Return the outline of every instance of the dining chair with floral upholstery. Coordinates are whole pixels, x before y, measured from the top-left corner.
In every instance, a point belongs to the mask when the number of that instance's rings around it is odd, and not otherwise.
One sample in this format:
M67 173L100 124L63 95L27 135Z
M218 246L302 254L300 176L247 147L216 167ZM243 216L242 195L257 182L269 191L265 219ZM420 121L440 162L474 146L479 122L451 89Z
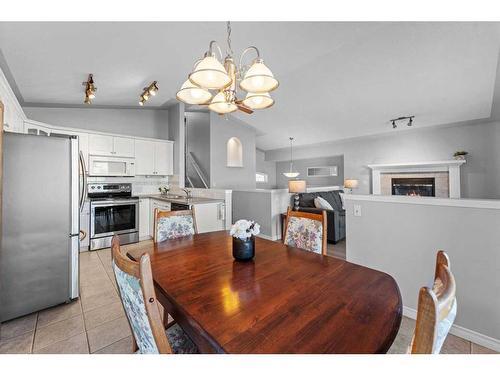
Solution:
M409 350L413 354L439 354L457 314L456 287L455 279L451 271L449 256L443 251L438 251L437 255L434 280L432 287L421 287L419 294L416 324L414 335Z
M290 246L296 247L305 250L320 254L326 255L327 249L327 218L325 210L320 214L297 211L293 211L289 208L287 213L285 227L284 244Z
M154 242L160 242L171 239L192 235L197 233L195 214L193 210L169 211L162 211L158 209L155 209L154 216L154 237L153 235Z
M133 334L133 351L142 354L191 354L198 353L198 348L191 340L178 324L176 324L165 330L154 288L150 258L147 253L142 256L139 262L132 261L121 252L118 238L115 234L112 243L112 265L115 276L120 297Z

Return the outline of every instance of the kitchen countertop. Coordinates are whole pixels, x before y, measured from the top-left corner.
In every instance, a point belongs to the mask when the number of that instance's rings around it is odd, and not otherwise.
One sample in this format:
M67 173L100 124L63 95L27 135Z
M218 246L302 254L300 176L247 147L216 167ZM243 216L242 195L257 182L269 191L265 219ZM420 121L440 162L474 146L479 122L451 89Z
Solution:
M147 198L159 200L173 203L184 204L188 204L192 205L201 204L215 203L224 202L224 199L218 199L199 197L193 197L189 199L184 197L178 198L169 197L168 195L154 194L139 194L135 196L137 196L140 198Z

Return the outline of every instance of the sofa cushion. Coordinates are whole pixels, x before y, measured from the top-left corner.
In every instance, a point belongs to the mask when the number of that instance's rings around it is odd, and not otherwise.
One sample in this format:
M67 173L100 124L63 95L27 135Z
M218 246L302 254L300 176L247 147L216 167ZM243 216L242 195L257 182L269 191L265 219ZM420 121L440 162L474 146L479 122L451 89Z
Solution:
M328 201L321 197L316 197L314 200L315 207L329 210L333 210L333 208Z

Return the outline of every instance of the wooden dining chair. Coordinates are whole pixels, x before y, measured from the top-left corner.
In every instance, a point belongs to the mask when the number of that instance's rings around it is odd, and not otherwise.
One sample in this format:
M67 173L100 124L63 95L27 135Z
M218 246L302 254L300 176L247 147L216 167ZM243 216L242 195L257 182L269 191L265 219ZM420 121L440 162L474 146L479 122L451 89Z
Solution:
M320 214L297 211L293 211L288 208L286 219L285 227L284 244L320 254L326 255L327 249L327 218L325 210Z
M143 354L171 354L198 353L198 348L185 333L180 326L176 324L165 331L159 306L156 296L153 281L149 254L142 255L139 262L132 261L120 252L119 238L115 235L112 241L112 265L121 300L133 334L134 342L134 351Z
M168 211L162 211L158 209L155 209L154 216L154 234L153 238L155 243L170 239L172 239L192 235L197 233L196 220L194 210Z
M419 295L416 326L411 346L411 354L438 354L439 353L455 319L457 310L455 279L451 271L449 256L443 251L438 251L437 255L434 280L432 288L424 287L420 289Z

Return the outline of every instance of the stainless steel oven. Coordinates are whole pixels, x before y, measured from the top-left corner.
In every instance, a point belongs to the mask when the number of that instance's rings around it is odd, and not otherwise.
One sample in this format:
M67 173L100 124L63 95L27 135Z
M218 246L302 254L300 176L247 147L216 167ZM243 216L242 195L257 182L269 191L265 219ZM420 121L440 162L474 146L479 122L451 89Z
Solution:
M131 196L131 184L89 184L88 189L88 193L90 201L90 250L94 250L111 246L111 238L116 234L120 239L120 243L123 244L138 242L139 236L139 199Z

